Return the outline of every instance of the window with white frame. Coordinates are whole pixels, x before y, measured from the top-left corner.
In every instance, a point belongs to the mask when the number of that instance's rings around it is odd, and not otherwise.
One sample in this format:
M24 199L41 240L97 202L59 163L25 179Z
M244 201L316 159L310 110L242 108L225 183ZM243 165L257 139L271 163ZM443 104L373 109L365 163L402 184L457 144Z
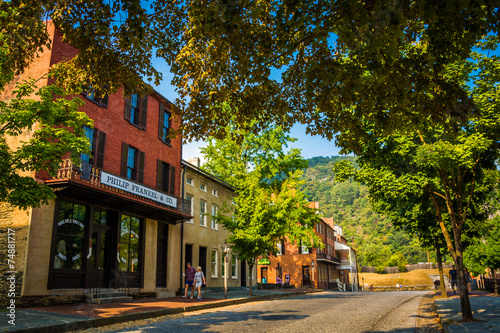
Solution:
M200 186L200 190L207 192L205 191L207 191L207 187L206 184L201 183Z
M299 254L309 254L309 248L307 246L303 245L302 241L301 241L299 249Z
M218 211L218 206L214 204L212 206L211 229L218 230L218 223L216 221L215 216L217 215Z
M232 278L237 278L237 259L235 255L232 255L231 258L231 268Z
M207 203L205 201L201 200L200 201L200 226L206 227L207 226L206 219L206 207Z
M186 183L189 185L194 186L194 180L192 178L188 177L186 177Z
M277 255L284 255L285 253L285 244L284 239L281 239L278 243L277 245L278 251Z
M218 197L218 190L216 189L212 189L212 195Z
M216 249L212 249L211 258L211 276L213 277L217 277L217 261L218 257L217 255L217 251Z
M190 215L193 216L194 216L194 197L192 195L188 194L186 194L186 200L189 202L190 206ZM194 223L194 221L195 220L191 219L187 222L190 223Z

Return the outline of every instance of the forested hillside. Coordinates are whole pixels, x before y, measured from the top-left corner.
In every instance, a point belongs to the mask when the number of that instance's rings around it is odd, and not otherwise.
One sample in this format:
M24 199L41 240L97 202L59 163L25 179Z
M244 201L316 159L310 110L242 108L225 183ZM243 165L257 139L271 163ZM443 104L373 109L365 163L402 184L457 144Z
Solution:
M342 156L333 156L331 157L316 157L309 159L309 167L304 171L305 188L310 200L319 202L321 211L325 217L333 217L335 223L342 226L344 235L358 252L358 265L380 266L396 266L405 261L410 264L427 261L426 249L422 249L418 241L393 227L387 218L372 211L368 196L367 188L355 182L334 183L334 175L332 169L334 163L341 160L348 160L355 161L356 157Z

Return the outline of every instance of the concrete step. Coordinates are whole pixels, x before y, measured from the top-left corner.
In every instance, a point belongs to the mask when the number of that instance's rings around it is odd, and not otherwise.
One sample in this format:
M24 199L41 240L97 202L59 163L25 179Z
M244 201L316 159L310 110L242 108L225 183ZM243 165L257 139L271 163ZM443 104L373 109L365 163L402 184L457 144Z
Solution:
M113 297L108 297L92 298L91 301L92 304L102 304L121 303L130 302L134 299L133 298L132 296L111 296Z

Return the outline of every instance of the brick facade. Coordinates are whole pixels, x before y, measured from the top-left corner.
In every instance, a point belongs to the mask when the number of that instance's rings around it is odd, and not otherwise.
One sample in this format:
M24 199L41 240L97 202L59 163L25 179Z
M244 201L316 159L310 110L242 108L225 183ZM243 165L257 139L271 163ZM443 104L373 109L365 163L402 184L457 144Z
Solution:
M94 129L99 135L102 164L96 167L95 159L87 176L83 166L76 166L66 161L62 164L60 173L51 180L45 173L35 173L33 177L44 181L56 191L57 199L42 207L21 211L4 204L0 205L0 236L4 235L7 228L16 227L17 239L18 286L16 292L27 300L42 297L52 299L62 294L66 298L78 295L77 299L91 288L98 286L111 289L126 286L136 287L142 292L161 292L165 295L174 293L179 287L179 258L180 239L175 231L177 223L190 217L182 199L181 184L181 166L182 138L179 136L166 141L162 140L160 117L171 110L171 102L154 90L147 98L147 108L140 108L146 126L137 126L126 118L126 97L121 89L108 97L107 105L99 104L84 94L77 96L85 102L80 111L85 112L94 122ZM61 36L49 23L48 31L53 40L50 50L46 49L23 74L10 83L0 97L3 101L10 99L16 82L30 77L37 78L44 76L52 64L76 56L77 50L62 42ZM137 149L141 158L135 164L140 177L129 179L127 174L124 144ZM129 188L142 186L142 192L131 193L112 184L102 183L101 174L102 170L121 183L128 184ZM60 217L69 212L63 210L63 205L72 205L85 212L79 217ZM9 145L14 148L20 139L27 140L33 134L29 131L20 136L6 139ZM155 201L156 197L169 198L171 204ZM171 119L170 128L178 129L179 121ZM41 86L48 84L47 79L37 82ZM2 278L0 290L5 290L5 282ZM132 220L129 230L124 223ZM101 214L105 219L96 219L96 214ZM68 249L68 255L59 248Z
M283 283L287 282L289 276L289 283L297 288L308 288L314 285L315 288L329 289L338 284L343 284L347 285L351 283L353 279L350 275L350 269L345 269L342 265L345 261L349 259L349 253L342 249L336 249L334 244L341 242L346 245L347 241L340 235L335 230L333 219L329 218L325 218L317 224L315 231L316 234L324 245L323 249L317 248L310 248L305 251L299 244L293 244L288 241L284 241L280 247L284 247L280 254L269 257L269 264L257 264L257 282L262 283L264 275L269 283L276 283L276 279L280 274ZM319 210L319 203L313 202L310 207ZM351 249L351 253L356 251Z

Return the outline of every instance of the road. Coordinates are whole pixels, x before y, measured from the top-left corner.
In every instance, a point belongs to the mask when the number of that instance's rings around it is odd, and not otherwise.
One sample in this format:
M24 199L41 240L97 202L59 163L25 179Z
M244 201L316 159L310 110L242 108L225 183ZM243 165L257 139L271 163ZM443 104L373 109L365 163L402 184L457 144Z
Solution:
M379 293L367 292L322 292L278 300L245 304L233 307L207 311L195 314L188 314L183 318L163 321L143 326L133 327L115 332L177 332L181 333L196 332L291 332L391 332L395 333L414 332L418 305L425 292L404 291Z

